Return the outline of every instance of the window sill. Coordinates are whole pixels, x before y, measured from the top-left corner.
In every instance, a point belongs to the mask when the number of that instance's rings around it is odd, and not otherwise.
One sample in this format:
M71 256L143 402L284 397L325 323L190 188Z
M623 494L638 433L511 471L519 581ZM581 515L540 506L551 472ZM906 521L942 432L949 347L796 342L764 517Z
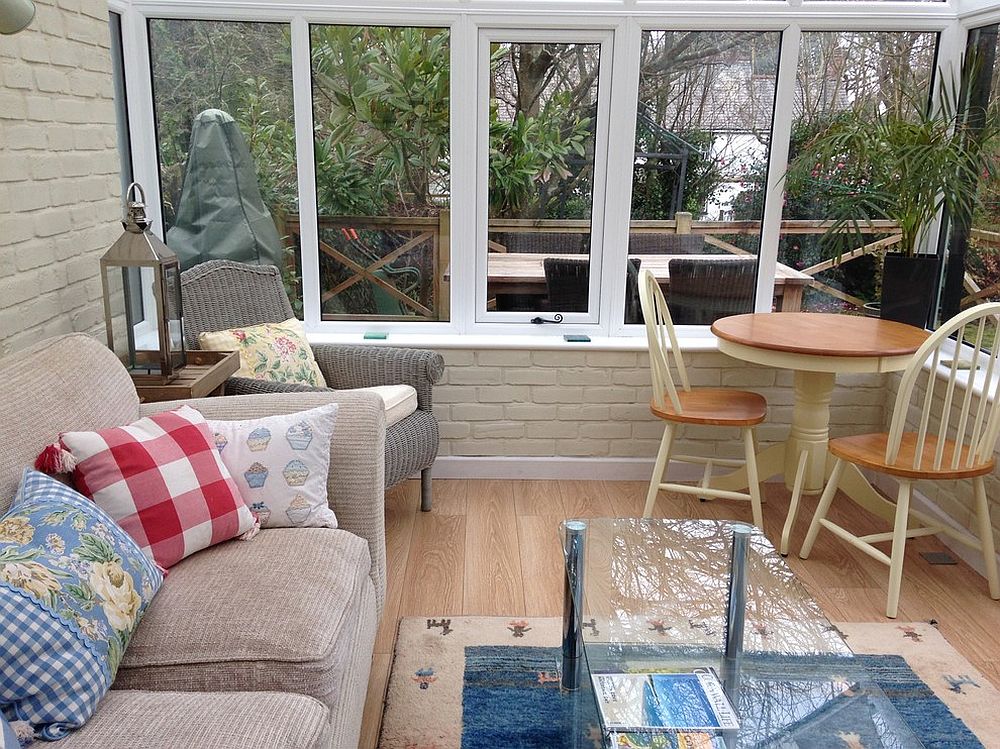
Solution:
M450 349L518 350L589 351L618 351L627 352L648 350L645 336L627 337L592 337L591 342L566 342L559 336L517 335L404 334L390 333L386 339L376 340L366 340L361 333L334 334L310 332L307 337L312 344L325 344L391 346L410 348ZM683 352L717 351L717 339L706 329L685 333L678 330L680 347Z

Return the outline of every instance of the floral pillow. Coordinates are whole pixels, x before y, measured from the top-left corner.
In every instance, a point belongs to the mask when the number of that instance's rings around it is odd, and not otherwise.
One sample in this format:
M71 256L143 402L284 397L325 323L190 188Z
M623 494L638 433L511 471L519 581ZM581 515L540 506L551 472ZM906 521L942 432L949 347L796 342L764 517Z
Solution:
M16 727L28 726L38 738L54 740L83 725L112 684L124 652L144 612L163 581L163 573L104 511L68 486L41 473L27 469L11 509L0 518L0 711Z
M199 347L204 350L240 352L241 367L235 376L255 379L326 387L326 382L306 338L303 323L297 319L293 318L280 323L265 324L214 332L203 332L198 335Z

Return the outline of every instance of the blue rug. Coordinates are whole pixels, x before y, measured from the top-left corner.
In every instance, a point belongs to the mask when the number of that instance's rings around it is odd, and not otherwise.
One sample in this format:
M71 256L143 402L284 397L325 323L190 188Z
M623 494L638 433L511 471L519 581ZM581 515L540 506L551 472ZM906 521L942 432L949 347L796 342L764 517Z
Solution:
M822 656L748 657L744 668L741 714L754 716L755 730L742 732L738 746L742 749L773 747L799 747L803 749L871 749L895 746L893 726L885 724L878 715L878 698L865 695L846 698L825 679L816 679L817 671L846 675L853 685L863 679L873 681L927 749L981 749L983 745L898 655L858 655L855 660ZM558 648L505 645L466 647L462 705L462 749L570 749L599 747L600 737L593 698L585 688L573 695L560 691L558 679L560 652ZM654 747L678 746L661 740Z

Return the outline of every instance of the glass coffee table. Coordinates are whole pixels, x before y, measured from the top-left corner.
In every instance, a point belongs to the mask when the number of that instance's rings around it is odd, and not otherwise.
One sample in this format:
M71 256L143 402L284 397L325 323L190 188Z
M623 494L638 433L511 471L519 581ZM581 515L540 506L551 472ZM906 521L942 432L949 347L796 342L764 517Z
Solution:
M575 725L569 728L580 746L748 749L752 748L814 749L859 747L905 749L922 746L866 669L761 532L743 525L747 547L745 571L745 621L742 650L726 654L732 561L733 529L743 524L706 520L626 519L567 520L562 526L567 574L563 648L563 688L576 691ZM613 733L604 724L595 705L591 676L600 673L647 673L682 672L707 668L715 670L739 716L739 730L702 732L686 741L671 733Z

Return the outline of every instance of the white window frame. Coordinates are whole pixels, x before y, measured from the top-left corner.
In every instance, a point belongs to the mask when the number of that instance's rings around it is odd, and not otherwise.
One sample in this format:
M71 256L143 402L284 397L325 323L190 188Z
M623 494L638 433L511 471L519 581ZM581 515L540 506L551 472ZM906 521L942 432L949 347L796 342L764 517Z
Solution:
M477 76L477 168L476 295L476 322L482 324L524 323L535 317L550 318L557 312L568 325L600 324L602 266L608 162L611 74L614 49L614 31L594 31L480 27L478 35ZM554 311L508 312L487 310L488 219L489 117L491 80L490 47L494 43L513 43L598 44L599 48L597 91L597 119L595 133L590 232L588 309L587 313Z
M299 198L302 233L304 314L307 330L325 337L359 339L362 332L381 331L415 342L484 335L560 341L564 333L585 333L596 338L632 338L642 334L641 327L624 325L625 253L602 250L627 241L638 83L639 39L643 30L781 30L782 40L759 259L756 310L770 310L781 216L781 179L786 163L791 118L782 117L793 101L800 34L807 31L926 31L939 33L939 63L963 58L966 29L1000 20L998 0L946 0L942 2L889 2L882 0L701 0L684 3L673 0L419 0L375 0L363 4L353 0L304 0L291 6L270 0L109 0L109 8L121 14L128 105L135 178L146 188L154 230L162 236L157 148L154 126L147 18L230 21L275 21L290 24ZM309 43L310 24L440 27L450 29L451 71L451 320L446 322L321 321L320 315ZM481 322L478 296L485 297L485 270L480 268L479 181L485 186L485 175L477 171L480 31L529 29L563 33L568 41L585 41L590 34L609 36L609 54L602 48L599 98L607 101L603 208L596 201L592 227L591 284L601 285L596 307L592 288L588 320L557 325L528 325L520 312L516 321L502 322L492 313ZM681 337L705 338L709 333L704 326L680 326ZM600 234L596 230L598 216L604 221Z

